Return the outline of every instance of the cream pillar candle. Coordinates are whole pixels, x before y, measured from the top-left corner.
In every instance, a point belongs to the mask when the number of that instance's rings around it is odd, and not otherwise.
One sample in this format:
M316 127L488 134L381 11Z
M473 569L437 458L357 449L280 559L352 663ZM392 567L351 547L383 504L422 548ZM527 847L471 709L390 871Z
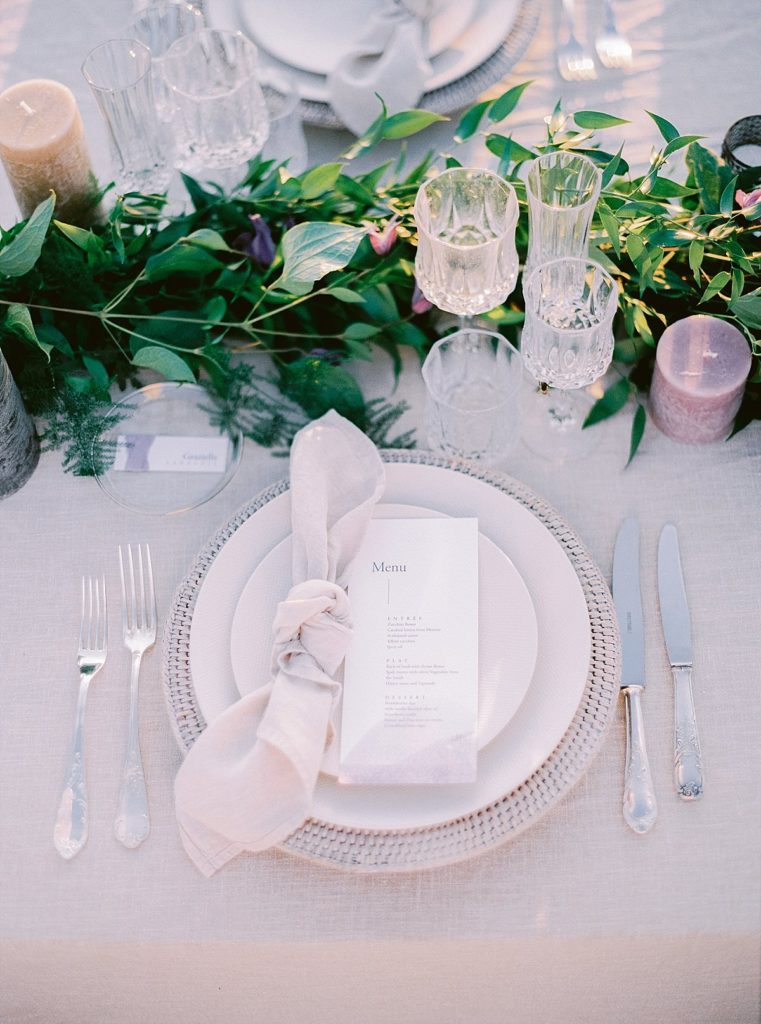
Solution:
M13 85L0 94L0 155L23 216L27 217L52 189L56 194L55 216L59 219L81 224L92 222L96 215L97 182L92 171L84 136L82 121L72 92L59 82L42 79L33 79Z
M653 420L662 431L676 440L691 443L702 443L726 439L730 434L739 407L752 361L749 344L741 331L727 321L707 315L693 315L671 324L662 335L656 351L656 362L650 393L650 409Z

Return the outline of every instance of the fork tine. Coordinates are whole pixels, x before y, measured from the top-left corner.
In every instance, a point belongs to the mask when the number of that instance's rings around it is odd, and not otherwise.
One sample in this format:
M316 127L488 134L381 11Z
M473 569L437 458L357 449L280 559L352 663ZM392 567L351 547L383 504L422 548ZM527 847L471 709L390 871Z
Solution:
M86 595L85 582L85 577L83 574L81 581L81 611L80 622L79 649L82 650L84 643L84 634L86 610L86 603L85 599Z
M107 650L108 636L108 617L107 598L106 579L104 573L101 578L102 598L102 605L103 611L101 637L102 641L100 646L102 650Z
M86 647L90 651L93 647L93 612L94 608L93 587L93 578L88 576L88 618L87 641Z
M139 583L139 597L138 601L139 617L137 625L139 629L146 629L146 597L144 573L143 558L143 545L139 543L137 547L138 557Z
M149 623L149 628L155 631L157 624L157 620L156 601L150 547L146 544L147 575L148 583L148 601Z
M120 544L118 548L120 574L121 590L122 627L123 633L126 633L128 628L128 617L126 589L123 552Z
M130 629L136 629L138 624L137 619L135 576L133 554L131 545L127 546L130 583L130 617L131 615Z

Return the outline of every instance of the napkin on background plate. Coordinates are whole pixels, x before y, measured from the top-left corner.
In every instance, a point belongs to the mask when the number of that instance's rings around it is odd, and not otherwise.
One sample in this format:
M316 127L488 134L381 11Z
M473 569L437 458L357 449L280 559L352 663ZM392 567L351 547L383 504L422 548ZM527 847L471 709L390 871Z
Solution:
M417 106L425 90L425 84L432 73L425 46L426 23L437 9L442 7L449 0L384 0L370 18L367 28L353 50L346 55L328 76L328 89L331 106L348 128L358 135L365 131L379 113L378 95L382 98L390 113Z
M188 753L175 781L176 812L184 849L202 873L209 876L242 851L261 851L282 841L309 817L314 788L325 748L333 733L332 713L341 689L334 676L343 661L351 635L350 609L344 587L349 569L386 483L383 464L372 441L333 410L297 433L291 449L290 489L293 542L293 588L278 608L274 624L272 677L269 683L240 699L207 727Z

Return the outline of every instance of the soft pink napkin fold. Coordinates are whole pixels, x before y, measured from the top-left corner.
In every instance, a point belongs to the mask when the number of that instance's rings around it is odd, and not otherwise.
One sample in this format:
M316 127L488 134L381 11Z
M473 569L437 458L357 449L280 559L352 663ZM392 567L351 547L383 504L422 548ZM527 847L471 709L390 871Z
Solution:
M208 877L242 851L261 851L282 841L308 818L324 749L333 732L331 716L341 687L335 678L352 636L349 603L344 588L348 571L385 484L384 466L371 440L333 410L298 432L291 448L290 498L293 539L293 586L286 600L280 603L275 617L272 680L236 702L208 726L189 752L175 781L176 814L185 850L199 869Z

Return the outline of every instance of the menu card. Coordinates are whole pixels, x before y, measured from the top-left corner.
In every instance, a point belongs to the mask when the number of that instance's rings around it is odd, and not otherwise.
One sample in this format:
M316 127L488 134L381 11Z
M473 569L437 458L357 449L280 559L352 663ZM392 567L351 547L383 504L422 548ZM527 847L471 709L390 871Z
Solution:
M476 779L478 691L478 528L477 519L373 519L352 568L348 590L354 629L345 664L339 782L364 784L467 783Z

